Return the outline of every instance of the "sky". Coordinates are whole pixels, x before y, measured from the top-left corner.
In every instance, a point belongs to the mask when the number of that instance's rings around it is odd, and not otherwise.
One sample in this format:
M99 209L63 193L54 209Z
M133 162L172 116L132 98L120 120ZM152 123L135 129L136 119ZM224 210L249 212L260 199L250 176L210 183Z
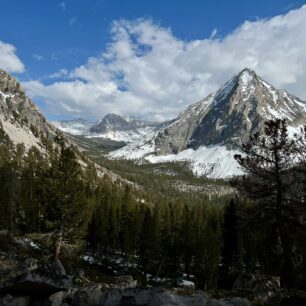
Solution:
M267 81L279 88L285 89L306 101L306 0L271 0L267 1L249 0L217 0L213 1L193 0L46 0L1 0L0 21L0 67L11 73L21 82L27 93L50 120L65 119L80 117L90 120L98 120L108 113L116 113L126 117L131 116L157 121L173 118L189 105L204 98L245 67L252 68Z

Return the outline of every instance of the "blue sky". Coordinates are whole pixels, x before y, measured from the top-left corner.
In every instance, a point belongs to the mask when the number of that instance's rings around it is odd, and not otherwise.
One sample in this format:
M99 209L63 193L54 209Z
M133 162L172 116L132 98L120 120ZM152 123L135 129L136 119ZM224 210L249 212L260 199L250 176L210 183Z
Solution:
M296 28L300 28L302 38L306 36L302 20L300 25L293 24L294 17L290 17L290 12L298 11L300 20L305 10L302 6L306 1L274 0L270 1L240 0L231 1L225 0L212 1L190 0L157 0L153 1L129 0L66 0L62 1L50 0L39 1L33 0L2 0L0 15L0 42L14 47L13 53L23 65L23 68L8 68L24 85L31 96L49 118L71 118L81 115L90 119L96 119L110 111L128 115L143 115L151 119L161 120L174 116L185 107L213 90L244 65L252 66L270 81L292 90L306 98L306 91L295 84L304 82L304 62L294 54L295 50L305 45L297 46L278 55L281 59L274 65L280 65L288 77L280 80L272 76L280 71L268 67L268 63L260 65L264 59L262 48L265 41L260 41L260 30L265 35L265 27L270 30L272 36L267 38L277 54L280 47L279 42L292 36ZM259 36L252 49L244 56L240 68L239 57L235 57L237 64L232 67L226 62L217 67L211 67L205 63L205 55L209 58L212 51L207 52L207 48L219 48L227 50L221 57L239 52L238 48L247 48L239 44L249 32ZM161 76L169 67L186 72L185 80L178 79L173 75L167 76L167 82L157 83L158 68L161 63L156 64L156 57L160 56L167 61L166 55L171 53L174 48L180 49L180 53L173 54L165 65L160 67ZM199 42L201 46L203 69L190 68L191 64L188 60L188 50L197 48ZM275 16L283 16L287 18L276 33L272 21ZM125 53L127 41L131 44L135 54ZM156 42L140 39L144 34L153 36ZM281 27L291 27L292 31L284 32L285 37L281 37ZM136 87L134 82L143 81L147 89ZM86 98L92 92L97 98L88 102ZM138 69L143 69L143 76L135 76ZM189 55L199 57L199 65L201 54L197 52ZM236 40L232 45L228 46L227 40ZM293 63L297 66L296 71L291 72ZM186 86L186 94L178 93L185 90L182 85ZM249 37L247 49L252 43ZM252 24L248 31L247 21ZM292 59L287 57L292 50ZM167 46L173 48L165 51ZM151 69L146 73L147 66ZM150 73L156 68L156 73ZM55 97L50 96L55 91ZM286 26L287 19L290 26ZM250 54L254 57L250 61Z

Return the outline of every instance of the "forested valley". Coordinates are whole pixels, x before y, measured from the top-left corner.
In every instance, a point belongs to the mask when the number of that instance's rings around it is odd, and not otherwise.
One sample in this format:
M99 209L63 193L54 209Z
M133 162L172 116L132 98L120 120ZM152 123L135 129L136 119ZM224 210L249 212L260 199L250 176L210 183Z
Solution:
M94 163L84 166L72 146L66 144L58 133L54 144L42 136L43 150L33 147L27 152L22 144L14 145L0 126L0 225L2 230L8 229L11 235L27 237L44 246L44 255L63 260L72 271L85 260L94 262L113 256L119 256L121 261L120 271L111 270L107 273L131 274L143 285L156 282L164 282L164 286L172 286L182 279L192 281L197 288L204 290L232 290L234 284L241 275L267 275L279 278L282 288L306 290L306 230L305 194L306 190L306 161L305 130L300 134L289 138L285 120L268 121L263 134L256 133L242 147L242 154L234 156L247 175L231 179L229 183L236 191L229 195L221 197L185 197L149 192L127 180L114 180L106 175L102 176ZM98 264L90 276L98 278L106 273Z

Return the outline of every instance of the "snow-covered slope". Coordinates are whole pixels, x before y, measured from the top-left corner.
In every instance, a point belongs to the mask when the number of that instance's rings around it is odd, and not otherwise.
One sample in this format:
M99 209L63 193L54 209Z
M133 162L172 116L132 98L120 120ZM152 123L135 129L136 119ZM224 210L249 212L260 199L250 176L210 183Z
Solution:
M306 124L306 104L300 99L283 90L278 90L263 80L253 71L249 69L244 69L227 82L218 90L199 102L191 105L176 118L173 122L156 132L149 135L140 141L129 145L110 154L110 158L127 159L144 159L153 163L167 161L186 160L190 161L194 173L214 178L223 178L242 173L233 157L242 143L252 134L262 129L267 119L285 118L288 122L289 132L297 131L301 125Z
M86 135L92 125L93 124L81 118L76 118L78 119L68 120L53 121L52 124L59 129L66 133L68 133L74 135Z

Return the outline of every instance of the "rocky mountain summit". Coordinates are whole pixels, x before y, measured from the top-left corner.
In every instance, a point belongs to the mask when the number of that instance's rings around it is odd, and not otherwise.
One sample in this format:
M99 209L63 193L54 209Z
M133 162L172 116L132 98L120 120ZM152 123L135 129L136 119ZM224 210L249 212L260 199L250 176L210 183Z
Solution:
M175 121L164 129L159 132L155 138L156 151L157 155L177 153L186 149L191 148L196 149L202 146L225 145L229 148L236 148L253 133L262 129L265 120L281 118L287 119L290 127L296 127L306 122L306 104L300 99L290 94L284 90L278 90L263 80L252 70L245 69L227 82L218 90L201 101L188 107L185 111L181 113Z
M253 70L246 68L236 75L218 90L199 102L191 105L172 122L158 131L153 135L111 154L112 158L122 158L135 159L144 158L151 162L156 162L178 160L190 160L193 165L194 173L216 177L225 177L240 173L232 157L246 139L251 135L263 129L264 122L269 119L286 119L288 122L289 134L298 131L301 125L306 124L306 106L305 102L284 90L278 90L258 76Z

